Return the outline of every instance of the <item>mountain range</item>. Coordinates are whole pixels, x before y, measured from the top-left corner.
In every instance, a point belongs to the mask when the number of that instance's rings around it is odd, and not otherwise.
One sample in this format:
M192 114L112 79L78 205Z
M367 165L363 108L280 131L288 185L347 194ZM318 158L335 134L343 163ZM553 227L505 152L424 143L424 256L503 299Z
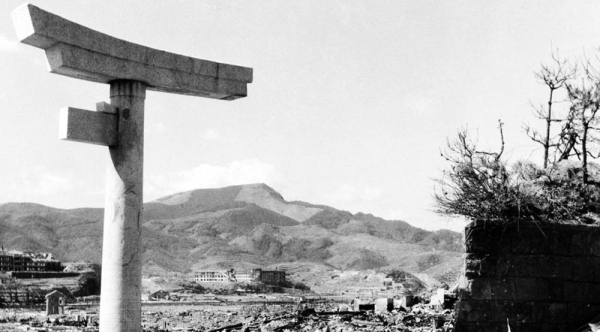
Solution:
M149 275L170 272L189 272L201 269L226 269L274 268L320 270L371 270L388 271L393 269L429 275L439 279L455 275L462 263L463 248L461 234L447 230L427 231L398 220L391 221L362 213L355 214L326 206L297 201L288 202L277 192L265 184L248 184L215 189L202 189L174 194L144 204L143 222L144 274ZM103 208L58 209L31 203L7 203L0 205L0 244L4 249L50 252L62 261L85 261L101 264Z

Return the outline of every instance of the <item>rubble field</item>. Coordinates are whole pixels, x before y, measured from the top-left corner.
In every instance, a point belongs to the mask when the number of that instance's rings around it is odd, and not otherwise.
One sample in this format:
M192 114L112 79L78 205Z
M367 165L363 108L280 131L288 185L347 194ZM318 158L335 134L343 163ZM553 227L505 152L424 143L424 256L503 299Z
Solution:
M184 332L257 331L263 332L270 331L315 331L328 332L373 331L389 332L394 331L446 332L453 331L454 314L452 310L435 310L428 306L418 304L407 309L401 308L390 311L376 312L372 310L349 311L348 306L330 303L309 305L301 304L279 305L205 306L196 307L191 305L155 307L150 310L142 310L142 331L149 332L180 331ZM66 315L56 315L46 316L44 312L24 309L0 309L0 332L17 331L34 331L43 332L98 331L97 315L84 313L78 310Z

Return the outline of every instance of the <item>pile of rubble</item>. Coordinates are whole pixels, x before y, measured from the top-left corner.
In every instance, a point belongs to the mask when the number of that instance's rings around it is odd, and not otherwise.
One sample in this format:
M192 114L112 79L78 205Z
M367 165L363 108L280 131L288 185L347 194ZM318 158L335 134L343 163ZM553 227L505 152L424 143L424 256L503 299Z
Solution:
M55 331L68 332L72 331L83 332L91 332L98 331L98 325L90 322L77 315L57 315L47 316L40 311L31 311L24 309L8 309L4 310L0 310L0 332L17 331L28 331L51 332Z
M286 306L259 307L248 309L243 309L238 312L227 312L196 310L190 310L179 312L174 315L164 312L144 313L143 326L145 332L170 331L208 332L235 331L249 332L254 331L324 331L422 331L449 332L453 331L454 314L450 309L439 312L422 305L415 305L410 310L401 309L388 312L360 311L340 311L329 305L318 308L302 308L295 310Z
M354 331L392 331L453 332L454 312L450 310L435 310L429 306L418 304L406 309L402 307L391 310L371 310L349 311L347 305L323 304L311 306L301 305L269 305L229 307L217 306L210 308L190 308L184 311L175 307L164 310L142 311L142 331L147 332L165 332L169 331L196 332L215 332L238 331L242 332L261 331L276 331L280 332L295 331L345 332ZM89 332L98 331L97 315L53 315L49 317L39 311L34 313L23 310L0 310L0 332L17 331L34 331Z

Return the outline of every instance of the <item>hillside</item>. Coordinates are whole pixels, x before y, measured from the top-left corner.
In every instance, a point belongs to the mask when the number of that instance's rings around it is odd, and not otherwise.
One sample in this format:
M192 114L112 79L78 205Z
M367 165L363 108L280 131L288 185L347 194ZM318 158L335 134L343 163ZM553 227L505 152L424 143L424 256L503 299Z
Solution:
M414 227L403 221L389 221L367 214L353 214L330 207L302 202L288 202L276 191L264 184L253 184L214 189L202 189L170 195L145 204L143 223L144 271L147 275L170 271L189 272L197 269L214 268L228 268L245 269L254 267L283 266L300 262L310 264L314 269L345 270L385 270L399 269L414 273L427 273L437 277L456 270L461 263L462 247L460 234L445 230L431 232ZM83 209L63 210L30 203L7 203L0 205L0 243L4 248L53 252L60 260L101 262L102 225L103 209Z

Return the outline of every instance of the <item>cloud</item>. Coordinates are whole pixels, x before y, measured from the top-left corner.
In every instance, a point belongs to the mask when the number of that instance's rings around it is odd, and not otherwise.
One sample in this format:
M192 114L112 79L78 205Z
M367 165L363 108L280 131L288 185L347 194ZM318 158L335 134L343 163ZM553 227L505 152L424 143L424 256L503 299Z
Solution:
M10 39L2 35L0 35L0 52L14 53L20 51L19 45L17 41Z
M228 165L222 166L207 164L201 164L191 169L169 174L165 176L151 176L146 186L148 192L148 196L153 199L162 196L178 192L204 188L216 188L234 185L253 183L265 183L271 186L276 186L282 182L283 176L276 170L274 166L256 159L245 159L247 160L233 161Z
M217 140L220 136L218 132L217 131L213 129L209 129L204 133L202 137L206 140L211 141Z

